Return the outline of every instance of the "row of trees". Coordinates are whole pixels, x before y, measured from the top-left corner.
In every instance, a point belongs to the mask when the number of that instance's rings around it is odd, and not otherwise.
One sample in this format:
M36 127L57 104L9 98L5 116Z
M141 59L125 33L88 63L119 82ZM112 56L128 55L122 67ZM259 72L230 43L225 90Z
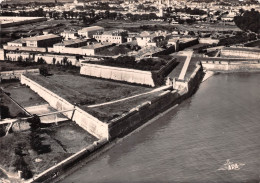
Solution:
M260 15L259 11L255 11L253 8L251 11L245 11L242 15L234 17L234 21L235 23L241 30L246 31L251 31L256 33L260 33Z
M207 13L206 11L199 9L195 8L193 9L185 7L186 8L179 8L179 9L177 8L173 9L170 7L166 9L167 14L168 13L171 13L176 12L174 13L180 12L192 15L206 15Z

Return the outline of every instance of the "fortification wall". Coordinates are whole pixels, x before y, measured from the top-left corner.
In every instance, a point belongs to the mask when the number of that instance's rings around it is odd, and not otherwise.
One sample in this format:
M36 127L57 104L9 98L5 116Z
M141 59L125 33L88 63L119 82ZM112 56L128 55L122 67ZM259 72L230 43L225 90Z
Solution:
M6 53L6 56L7 60L14 61L18 61L18 58L21 57L23 61L24 60L29 59L30 58L30 54L28 53L18 53L8 52L10 53Z
M71 156L54 166L50 168L36 176L32 179L26 182L29 183L40 183L38 182L47 183L52 181L50 180L52 180L59 175L65 172L69 169L74 165L79 162L83 159L87 157L97 150L104 146L108 141L105 139L101 139L97 141L78 152Z
M201 62L204 69L211 71L259 71L260 69L260 62L258 61L250 61L232 62L224 62L220 61L216 62L212 61L203 61Z
M20 79L21 75L24 74L28 73L31 74L39 74L39 69L29 69L27 70L22 70L6 71L0 72L0 80L3 79Z
M161 112L169 106L174 104L177 100L179 98L179 94L175 91L171 92L170 91L166 91L155 99L150 101L145 102L142 104L132 109L127 113L119 117L112 120L109 124L109 130L110 138L112 139L119 136L123 136L127 133L135 129L146 122L148 120L155 116Z
M221 56L224 57L228 57L243 58L259 59L260 59L260 50L259 52L247 50L243 51L244 50L226 50L222 49L221 52Z
M53 64L53 60L55 57L56 62L55 60L55 64L59 63L61 64L63 59L66 57L68 58L68 62L71 62L72 65L76 65L77 67L79 65L79 61L77 60L75 56L58 55L49 54L36 54L35 57L36 58L34 59L37 63L38 58L41 58L45 60L47 64Z
M0 60L5 60L5 53L3 49L0 49Z
M80 74L85 75L108 79L116 80L121 81L125 81L130 83L134 83L146 85L154 87L156 85L163 82L165 76L171 71L173 67L177 64L176 59L174 59L170 61L163 67L160 70L152 72L150 71L144 71L133 69L121 68L117 67L105 66L101 65L93 64L82 63L81 66Z
M183 87L182 90L166 91L154 99L150 101L145 102L142 104L132 109L127 113L119 117L112 120L109 124L109 134L112 139L116 137L125 135L126 133L131 131L144 123L148 120L162 112L169 107L174 105L178 103L182 100L188 97L196 91L203 77L203 71L201 65L198 63L196 68L191 75L190 79L185 82L179 82L187 87Z
M180 95L181 92L173 91L166 91L153 100L145 102L142 104L134 108L127 113L111 121L108 126L108 130L110 135L109 138L111 139L122 136L126 135L126 133L130 132L146 122L153 117L163 111L167 108L179 102L193 93L198 86L201 80L203 75L202 68L199 64L192 74L190 78L187 82L189 91L186 93ZM103 138L73 155L47 170L36 176L32 179L28 181L28 183L45 182L50 182L52 179L65 172L74 165L81 160L89 156L94 152L101 149L108 143L107 138ZM77 108L75 110L83 113L85 112ZM81 118L84 120L82 115L76 118ZM91 159L89 157L88 161Z
M13 22L5 23L1 24L2 29L3 28L15 26L20 25L32 23L38 22L45 21L48 19L44 17L37 17L28 19L28 17L15 17L15 20ZM14 17L2 17L2 19L9 18L7 19L12 19ZM11 21L13 20L9 20ZM24 19L26 20L23 20Z
M199 38L199 43L202 44L218 44L219 42L219 40L218 39L206 38Z
M70 119L74 121L80 126L91 134L95 136L100 139L101 138L107 138L108 140L108 125L104 123L103 123L96 118L84 111L70 103L56 94L45 88L40 85L27 77L23 75L21 77L21 83L26 85L28 86L34 91L40 95L43 99L47 101L50 105L51 106L59 111L63 110L67 110L74 109L75 107L75 111L68 112L62 113Z
M101 65L91 64L83 63L85 64L81 64L80 74L90 76L101 78L116 80L121 81L125 81L130 83L145 84L143 85L155 86L152 76L152 73L148 71L143 71L132 69L121 68Z
M46 48L32 47L26 47L12 46L5 45L2 47L6 50L15 51L27 51L42 52L47 52L47 49Z

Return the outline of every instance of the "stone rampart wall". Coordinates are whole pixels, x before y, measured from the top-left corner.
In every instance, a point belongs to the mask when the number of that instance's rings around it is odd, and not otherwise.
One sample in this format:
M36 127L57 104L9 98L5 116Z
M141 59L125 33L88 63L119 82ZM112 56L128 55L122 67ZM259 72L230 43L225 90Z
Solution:
M51 182L53 178L65 172L74 165L79 162L83 159L87 157L97 150L104 146L108 142L107 139L101 139L97 141L78 152L66 159L54 166L48 169L36 176L32 179L26 182L29 183L40 183L38 182L46 183Z
M142 104L134 108L127 113L119 117L112 120L109 124L109 130L110 138L112 139L119 136L123 136L127 133L130 132L143 124L153 117L157 115L168 107L173 106L179 97L179 95L176 91L170 92L171 91L166 91L155 99L150 101L145 102Z
M64 99L58 96L58 95L43 87L37 83L23 75L21 77L21 83L26 85L30 87L31 89L37 93L45 100L54 108L59 111L64 110L69 110L75 108L75 112L72 112L74 111L62 113L66 116L74 121L80 126L91 134L97 137L98 138L108 138L108 125L100 121L96 118L84 111L70 103Z
M6 53L6 59L10 61L18 61L18 58L21 57L23 61L24 60L29 59L30 58L30 54L28 53L20 53L8 52L10 53Z
M150 71L144 71L133 69L122 68L93 64L82 63L81 66L80 74L85 75L101 78L116 80L121 81L125 81L130 83L134 83L146 85L151 86L153 87L159 83L163 83L159 80L163 80L166 75L170 72L173 67L177 64L176 59L172 59L174 60L169 61L164 67L157 71L152 72Z
M203 61L201 62L204 69L211 71L259 71L260 69L260 62L256 61L243 61L239 62L215 61Z
M24 74L28 73L31 74L39 74L39 69L30 69L26 70L22 70L6 71L0 72L0 79L20 79L21 75Z
M176 90L172 91L166 91L154 99L150 101L145 102L142 104L132 109L127 113L119 117L112 120L109 124L109 133L111 139L118 137L123 136L127 133L130 132L146 122L150 119L162 112L169 107L174 105L180 102L184 99L188 97L196 91L203 77L203 71L201 65L198 64L196 68L192 74L189 80L185 82L180 82L186 87L179 91Z
M0 49L0 61L3 60L5 60L5 53L3 49Z
M42 52L47 52L47 49L46 48L34 47L26 47L12 46L5 45L2 47L6 50L15 51L27 51Z
M221 52L221 56L224 57L228 57L243 58L258 59L260 59L260 50L259 52L253 51L248 50L250 51L248 51L244 50L246 51L240 50L226 50L222 49Z
M218 39L206 38L199 38L199 43L202 44L218 44L219 42L219 40Z
M125 81L130 83L134 83L152 86L153 88L155 85L152 77L152 73L148 71L141 71L139 70L122 68L107 66L92 64L83 63L81 66L80 74L90 76L101 78L116 80L121 81Z
M62 60L66 57L68 60L69 63L70 61L72 65L74 65L79 66L79 62L76 58L76 56L70 56L62 55L46 54L36 54L35 57L35 62L37 62L38 58L40 58L44 59L44 61L48 64L53 64L53 60L55 57L56 62L55 60L55 64L60 63L58 64L62 64Z
M26 24L38 22L45 21L48 19L44 17L38 17L33 19L21 20L23 17L20 17L20 21L13 22L1 24L1 28L3 28L15 26Z

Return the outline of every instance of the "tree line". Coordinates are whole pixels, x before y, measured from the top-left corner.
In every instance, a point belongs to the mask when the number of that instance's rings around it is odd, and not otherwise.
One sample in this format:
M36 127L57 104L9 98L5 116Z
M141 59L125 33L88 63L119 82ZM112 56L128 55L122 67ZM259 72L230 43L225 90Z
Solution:
M246 31L251 31L256 33L260 33L260 15L259 11L254 10L256 9L251 9L251 11L246 11L241 15L234 17L234 21L235 23L241 30Z

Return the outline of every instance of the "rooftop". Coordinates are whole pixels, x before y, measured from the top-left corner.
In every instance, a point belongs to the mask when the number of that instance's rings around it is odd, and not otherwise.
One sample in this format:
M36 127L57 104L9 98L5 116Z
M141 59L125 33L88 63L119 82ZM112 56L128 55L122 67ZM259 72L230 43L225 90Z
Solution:
M37 41L42 40L56 38L57 38L61 37L53 34L46 34L48 35L43 35L27 38L26 37L26 41Z
M93 26L89 27L86 27L78 31L88 31L101 30L102 29L103 31L104 28L100 26Z
M95 43L93 44L81 47L83 49L93 49L100 48L106 46L112 45L112 43Z
M61 43L57 43L53 45L55 46L67 46L79 43L87 42L91 39L76 39L72 40L66 40Z
M26 43L26 39L24 38L20 38L22 39L13 40L15 41L10 41L10 43Z
M106 31L102 34L105 35L119 34L127 31L122 29L118 29L116 30Z

